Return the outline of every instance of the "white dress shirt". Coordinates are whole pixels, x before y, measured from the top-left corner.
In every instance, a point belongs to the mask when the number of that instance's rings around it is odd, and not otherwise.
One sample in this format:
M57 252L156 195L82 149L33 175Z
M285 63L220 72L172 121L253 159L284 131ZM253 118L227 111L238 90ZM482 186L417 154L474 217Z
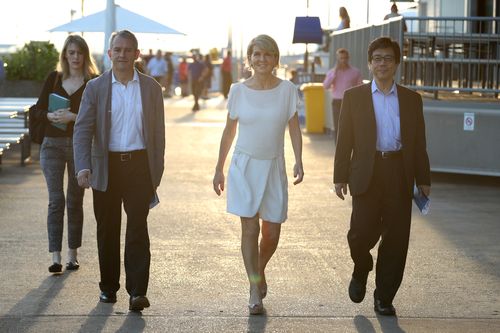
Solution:
M111 113L111 127L109 145L109 151L116 152L124 152L145 149L145 143L143 129L143 116L142 103L138 73L134 69L134 75L132 80L125 85L115 79L114 73L112 73L112 90Z
M372 97L376 120L377 130L377 136L376 151L399 151L402 147L401 141L400 118L399 105L396 85L394 82L388 94L384 94L377 86L375 80L373 80L371 85Z

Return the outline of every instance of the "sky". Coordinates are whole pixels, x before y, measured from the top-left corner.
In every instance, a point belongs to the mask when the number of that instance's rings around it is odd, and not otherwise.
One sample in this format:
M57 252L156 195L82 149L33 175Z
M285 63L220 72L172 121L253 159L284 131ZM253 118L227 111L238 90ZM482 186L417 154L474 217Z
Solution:
M186 36L147 34L138 34L139 48L143 51L160 49L166 51L183 52L198 47L203 54L212 48L222 49L228 46L228 32L231 26L234 54L244 51L249 41L258 34L265 33L275 38L282 54L299 54L304 52L305 48L304 44L292 44L295 16L320 16L322 28L334 28L339 24L338 9L341 5L347 7L351 20L351 27L366 25L368 19L370 24L379 22L390 10L391 0L248 0L115 0L115 4L161 23L184 33ZM73 20L82 17L82 2L84 15L89 15L105 9L107 0L1 0L0 23L0 45L15 45L20 46L31 40L49 40L60 50L67 35L65 32L47 32L52 28L69 22L73 11ZM104 33L83 33L93 53L102 53L105 48ZM398 5L402 10L406 4L402 3ZM367 16L367 3L371 10Z

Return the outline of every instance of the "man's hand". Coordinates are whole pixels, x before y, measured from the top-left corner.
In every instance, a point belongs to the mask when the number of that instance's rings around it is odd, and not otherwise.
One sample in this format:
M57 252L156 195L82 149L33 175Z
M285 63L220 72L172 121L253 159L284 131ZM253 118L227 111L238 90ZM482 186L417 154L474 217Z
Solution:
M341 199L344 200L344 195L347 195L347 189L348 191L347 183L336 183L335 185L334 183L336 195Z
M418 187L419 191L425 195L427 197L429 197L430 193L430 186L428 185L418 185Z
M77 177L78 185L81 187L86 188L86 189L90 187L90 170L81 170L80 172L79 170Z

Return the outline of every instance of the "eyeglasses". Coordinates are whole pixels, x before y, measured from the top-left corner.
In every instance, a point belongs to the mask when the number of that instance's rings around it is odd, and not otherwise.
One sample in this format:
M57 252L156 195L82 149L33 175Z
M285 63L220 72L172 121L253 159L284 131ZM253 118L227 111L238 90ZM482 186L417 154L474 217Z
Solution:
M372 62L375 63L379 64L383 62L390 63L394 62L395 58L395 57L391 55L388 55L384 56L376 56L372 57Z

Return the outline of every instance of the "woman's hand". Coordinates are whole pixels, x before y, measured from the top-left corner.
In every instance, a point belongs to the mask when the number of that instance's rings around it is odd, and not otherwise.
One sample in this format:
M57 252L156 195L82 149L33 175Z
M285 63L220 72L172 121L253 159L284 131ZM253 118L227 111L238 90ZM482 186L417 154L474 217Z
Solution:
M293 173L294 171L294 177L296 178L293 184L296 185L302 182L303 181L304 173L303 167L302 163L296 163L294 166Z
M76 114L72 113L69 108L63 108L65 109L60 109L53 112L47 114L47 118L52 122L58 124L68 124L68 123L76 120Z
M213 188L215 192L219 197L224 189L224 187L225 177L222 171L216 171L213 180Z

